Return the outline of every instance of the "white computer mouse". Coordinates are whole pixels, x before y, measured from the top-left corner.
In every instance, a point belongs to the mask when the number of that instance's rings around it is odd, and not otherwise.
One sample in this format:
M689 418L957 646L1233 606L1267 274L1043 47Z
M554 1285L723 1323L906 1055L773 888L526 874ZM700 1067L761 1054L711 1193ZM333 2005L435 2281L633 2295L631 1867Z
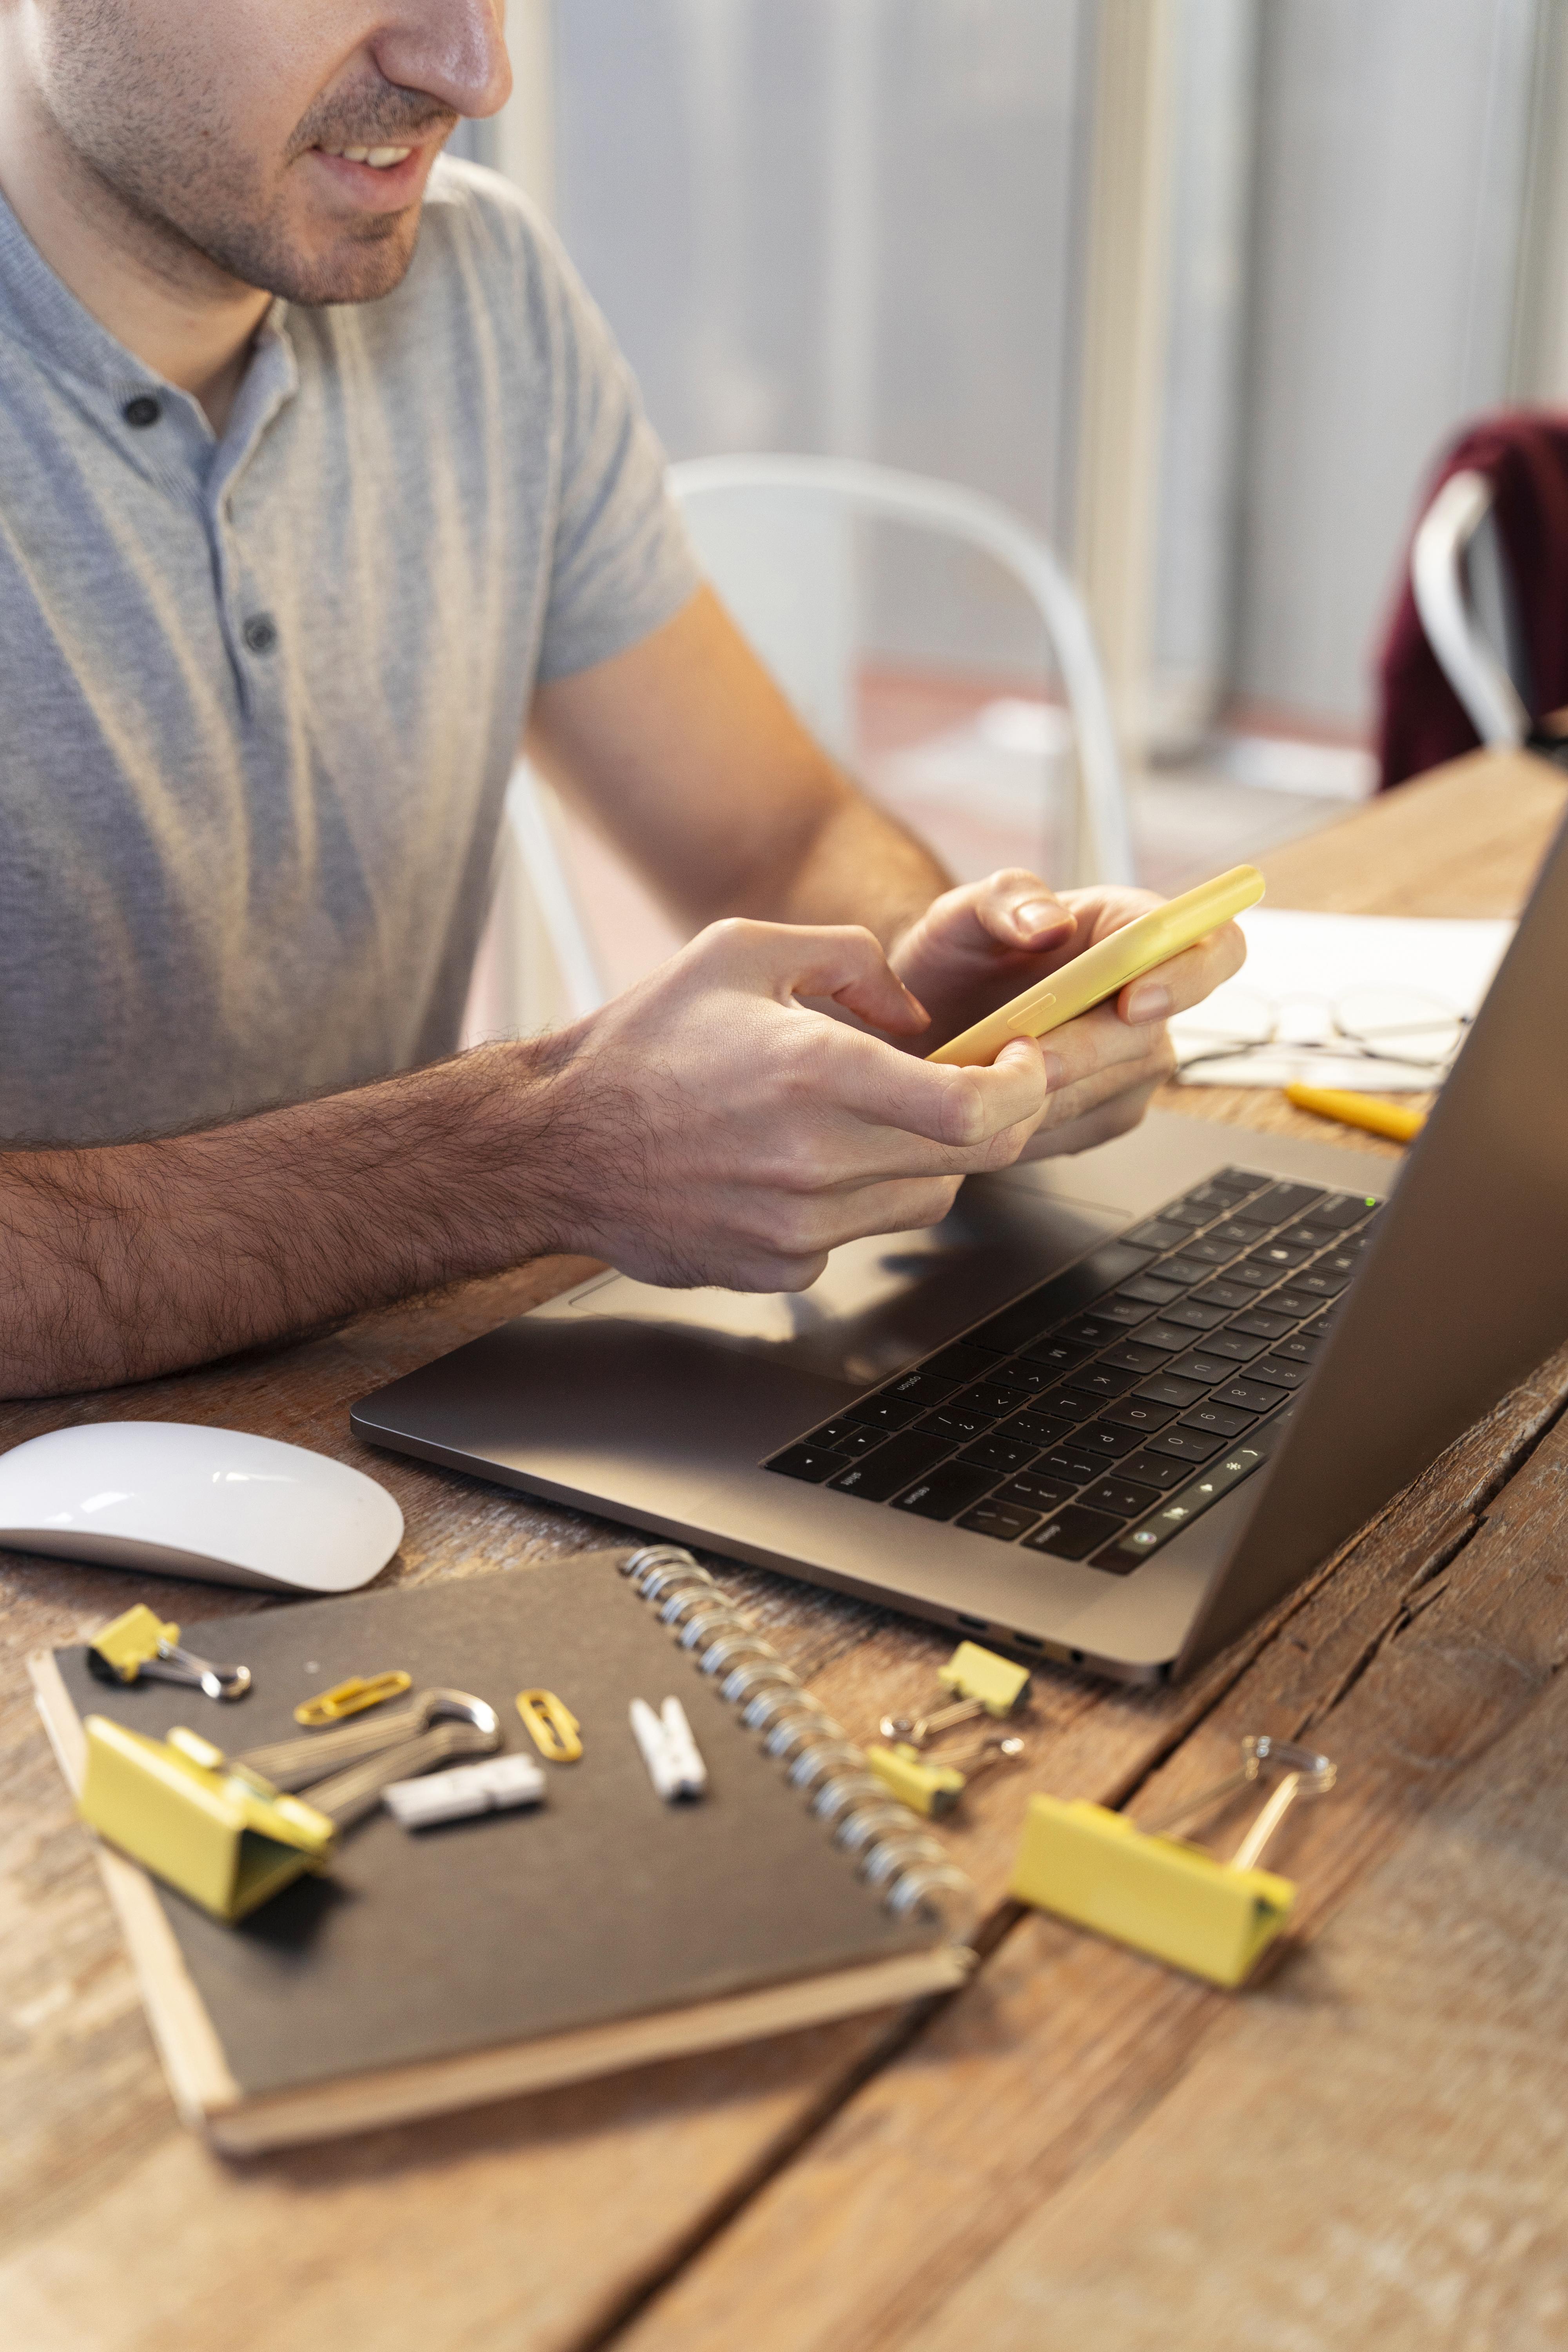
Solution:
M394 1498L370 1476L316 1453L261 1436L203 1425L122 1421L72 1426L22 1443L0 1456L0 1545L142 1571L281 1591L334 1595L363 1586L392 1559L404 1535L403 1514Z

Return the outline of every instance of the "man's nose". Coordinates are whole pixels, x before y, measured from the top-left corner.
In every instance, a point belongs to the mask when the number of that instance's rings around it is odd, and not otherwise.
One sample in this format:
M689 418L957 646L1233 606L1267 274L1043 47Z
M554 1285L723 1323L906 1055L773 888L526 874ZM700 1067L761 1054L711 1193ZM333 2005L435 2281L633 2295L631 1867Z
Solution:
M394 0L389 20L373 38L372 47L377 67L385 79L402 88L425 93L463 117L488 117L500 110L510 93L512 79L502 27L505 0Z

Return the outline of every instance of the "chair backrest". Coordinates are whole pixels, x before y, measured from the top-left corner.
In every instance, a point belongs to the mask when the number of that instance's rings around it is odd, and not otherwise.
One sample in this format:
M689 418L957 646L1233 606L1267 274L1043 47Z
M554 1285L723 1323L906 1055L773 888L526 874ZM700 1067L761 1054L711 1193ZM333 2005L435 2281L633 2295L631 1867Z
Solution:
M1490 484L1479 471L1457 472L1440 488L1417 529L1412 549L1411 584L1422 627L1444 674L1485 745L1518 746L1531 732L1521 648L1508 574L1494 521Z
M739 624L819 739L841 759L853 755L858 648L854 532L858 521L879 520L918 529L984 551L1011 575L1035 605L1060 673L1077 750L1077 797L1071 870L1063 880L1126 882L1134 877L1126 802L1110 706L1087 614L1075 590L1045 541L997 501L963 487L858 461L772 455L707 458L673 466L668 478L700 560Z

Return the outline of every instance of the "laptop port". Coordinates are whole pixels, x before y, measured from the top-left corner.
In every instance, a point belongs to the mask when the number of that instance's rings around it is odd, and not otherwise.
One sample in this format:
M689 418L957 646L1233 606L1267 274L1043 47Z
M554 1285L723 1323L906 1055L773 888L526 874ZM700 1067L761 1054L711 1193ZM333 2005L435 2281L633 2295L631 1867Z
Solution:
M1011 1637L1015 1643L1037 1650L1043 1647L1042 1639L1022 1632L1015 1632Z
M960 1625L978 1633L984 1633L989 1631L987 1621L962 1612L956 1612L956 1621Z

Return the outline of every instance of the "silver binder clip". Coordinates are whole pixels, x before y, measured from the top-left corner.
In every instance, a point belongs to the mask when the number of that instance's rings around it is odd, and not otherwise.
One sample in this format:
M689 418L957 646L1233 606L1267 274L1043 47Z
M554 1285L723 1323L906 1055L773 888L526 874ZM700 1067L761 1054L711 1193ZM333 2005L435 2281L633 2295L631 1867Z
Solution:
M237 1700L244 1696L252 1685L249 1669L242 1665L217 1665L180 1646L180 1625L160 1621L150 1608L136 1604L97 1634L87 1653L88 1669L100 1681L130 1685L143 1677L196 1688L214 1700Z
M667 1802L700 1797L707 1790L706 1767L679 1698L667 1697L658 1715L641 1697L632 1700L629 1711L631 1728L658 1794Z

